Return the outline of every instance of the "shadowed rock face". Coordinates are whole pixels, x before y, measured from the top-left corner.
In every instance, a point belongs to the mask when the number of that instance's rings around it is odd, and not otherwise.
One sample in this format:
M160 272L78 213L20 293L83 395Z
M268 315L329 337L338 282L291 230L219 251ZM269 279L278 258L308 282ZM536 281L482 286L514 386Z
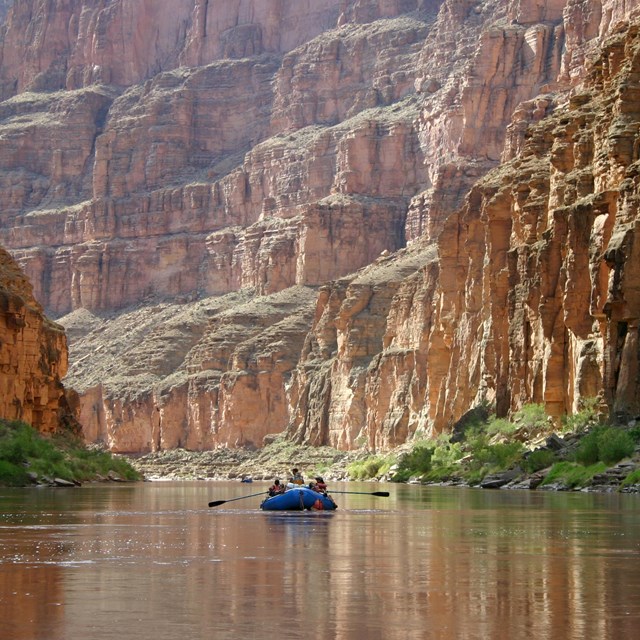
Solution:
M0 0L0 22L4 20L10 7L13 5L14 0Z
M632 48L598 50L639 3L607 1L337 0L179 0L169 13L152 0L41 3L34 0L17 3L6 19L0 68L0 243L9 248L33 283L35 297L69 330L72 367L67 381L81 392L84 433L121 451L253 445L286 428L301 441L351 448L366 443L381 450L402 443L416 432L443 431L480 400L493 401L502 415L528 401L544 401L552 416L576 409L580 399L601 392L611 410L634 414L637 326L628 310L635 276L631 267L635 212L628 171L632 165L635 129L626 108L623 125L610 115L597 69L619 69L606 86L632 92L622 80ZM612 138L617 169L595 161L608 152ZM578 107L567 98L577 90L590 96ZM598 115L569 124L576 111ZM629 220L616 227L622 208Z

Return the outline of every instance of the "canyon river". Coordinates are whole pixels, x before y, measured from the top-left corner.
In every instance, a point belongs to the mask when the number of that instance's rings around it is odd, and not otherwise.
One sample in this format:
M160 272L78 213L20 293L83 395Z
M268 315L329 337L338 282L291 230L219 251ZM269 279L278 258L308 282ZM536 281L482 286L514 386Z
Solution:
M0 638L11 640L248 640L463 640L623 640L635 637L640 627L640 496L510 491L361 483L331 483L329 489L366 493L388 489L390 497L334 493L339 509L334 512L261 512L259 495L209 508L208 502L264 492L268 483L210 482L156 482L131 484L96 484L74 489L0 489Z

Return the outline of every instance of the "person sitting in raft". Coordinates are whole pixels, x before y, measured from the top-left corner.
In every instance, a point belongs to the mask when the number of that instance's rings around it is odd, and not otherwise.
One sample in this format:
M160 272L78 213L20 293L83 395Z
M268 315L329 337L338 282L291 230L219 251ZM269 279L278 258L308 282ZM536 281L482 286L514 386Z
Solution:
M289 481L293 484L299 485L303 485L304 483L304 479L302 475L297 468L293 468L292 471L292 476Z
M270 497L284 493L286 489L284 485L281 484L279 479L276 478L273 485L269 488L268 492Z
M315 479L315 483L313 489L319 493L325 494L326 496L327 490L327 486L322 477L316 477Z

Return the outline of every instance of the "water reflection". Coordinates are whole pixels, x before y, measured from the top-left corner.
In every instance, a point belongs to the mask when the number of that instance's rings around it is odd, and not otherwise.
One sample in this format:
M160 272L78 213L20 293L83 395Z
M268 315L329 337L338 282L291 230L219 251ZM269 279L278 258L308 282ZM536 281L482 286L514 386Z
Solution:
M475 491L392 486L390 499L344 495L336 512L298 513L260 512L257 496L208 510L207 501L257 493L234 484L159 483L118 487L90 487L69 491L6 491L0 494L0 637L15 640L133 639L140 640L219 638L354 640L363 638L460 640L477 638L542 640L632 638L640 622L640 518L635 497Z

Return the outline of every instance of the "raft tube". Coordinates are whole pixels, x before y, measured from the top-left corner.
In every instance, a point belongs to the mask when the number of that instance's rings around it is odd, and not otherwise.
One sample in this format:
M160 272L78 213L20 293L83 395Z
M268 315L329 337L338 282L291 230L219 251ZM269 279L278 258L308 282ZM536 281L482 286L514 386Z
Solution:
M333 500L328 496L318 493L306 487L299 487L289 489L284 493L271 497L265 499L259 507L263 510L277 511L308 510L314 509L321 510L334 510L338 507Z

